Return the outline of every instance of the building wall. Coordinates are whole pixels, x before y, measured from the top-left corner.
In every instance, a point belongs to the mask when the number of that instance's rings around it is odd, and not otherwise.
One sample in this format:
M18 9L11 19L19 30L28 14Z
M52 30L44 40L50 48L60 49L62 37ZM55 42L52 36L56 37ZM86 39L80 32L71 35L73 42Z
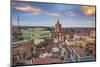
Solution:
M23 32L22 37L25 39L40 39L44 38L51 37L51 32L47 30L44 28L29 28Z
M95 30L91 30L90 35L90 36L94 36L95 38Z
M12 49L13 63L14 64L20 64L18 63L24 64L25 62L25 60L28 60L26 59L32 57L31 45L27 43L25 45L25 42L23 46L22 44L24 43L20 43L18 44L12 44L14 45L18 45L12 48Z
M37 45L45 40L43 39L34 39L34 44Z

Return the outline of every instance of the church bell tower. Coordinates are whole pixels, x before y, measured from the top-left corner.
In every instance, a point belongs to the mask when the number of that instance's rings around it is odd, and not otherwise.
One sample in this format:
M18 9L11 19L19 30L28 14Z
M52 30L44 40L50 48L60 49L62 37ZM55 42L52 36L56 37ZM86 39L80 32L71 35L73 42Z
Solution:
M56 24L55 25L55 32L60 33L61 31L61 25L59 19L58 19Z

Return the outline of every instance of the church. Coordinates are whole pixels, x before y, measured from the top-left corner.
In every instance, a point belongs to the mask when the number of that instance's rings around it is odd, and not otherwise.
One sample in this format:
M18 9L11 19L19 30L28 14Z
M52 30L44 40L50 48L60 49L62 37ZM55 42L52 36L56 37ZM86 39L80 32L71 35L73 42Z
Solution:
M52 33L52 37L56 39L56 42L59 42L57 43L61 42L65 42L66 38L68 41L69 39L73 39L73 36L75 32L70 29L64 28L63 28L61 23L60 23L59 19L58 19L55 25L54 30Z

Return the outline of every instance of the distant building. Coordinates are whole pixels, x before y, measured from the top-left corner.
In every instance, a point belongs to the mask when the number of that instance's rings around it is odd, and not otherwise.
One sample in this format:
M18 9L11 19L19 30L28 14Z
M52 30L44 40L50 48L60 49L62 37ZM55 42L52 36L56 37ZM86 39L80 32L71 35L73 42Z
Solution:
M95 43L96 39L96 33L95 28L93 29L91 29L89 38L88 39L89 42L94 43Z
M19 41L21 38L22 33L18 27L19 26L12 26L12 33L11 31L12 35L12 41L14 42L15 41Z
M91 29L90 34L91 37L95 37L96 33L95 29Z
M83 38L83 40L89 37L90 36L90 32L86 32L82 31L82 32L77 33L74 35L74 39L77 40L82 40Z
M92 29L92 28L88 31L81 31L75 34L74 37L74 38L76 45L79 45L86 46L86 44L91 43L95 43L95 29Z

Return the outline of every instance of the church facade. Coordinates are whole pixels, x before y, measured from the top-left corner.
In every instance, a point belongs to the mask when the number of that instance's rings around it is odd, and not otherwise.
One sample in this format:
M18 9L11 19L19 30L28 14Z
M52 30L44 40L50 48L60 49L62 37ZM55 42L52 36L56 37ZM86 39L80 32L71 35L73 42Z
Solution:
M62 24L61 26L60 22L58 18L56 25L55 23L55 29L52 33L53 38L55 38L58 43L61 42L65 42L66 38L68 40L72 38L73 40L73 36L74 32L70 30L68 30L65 28L66 29L62 28Z

